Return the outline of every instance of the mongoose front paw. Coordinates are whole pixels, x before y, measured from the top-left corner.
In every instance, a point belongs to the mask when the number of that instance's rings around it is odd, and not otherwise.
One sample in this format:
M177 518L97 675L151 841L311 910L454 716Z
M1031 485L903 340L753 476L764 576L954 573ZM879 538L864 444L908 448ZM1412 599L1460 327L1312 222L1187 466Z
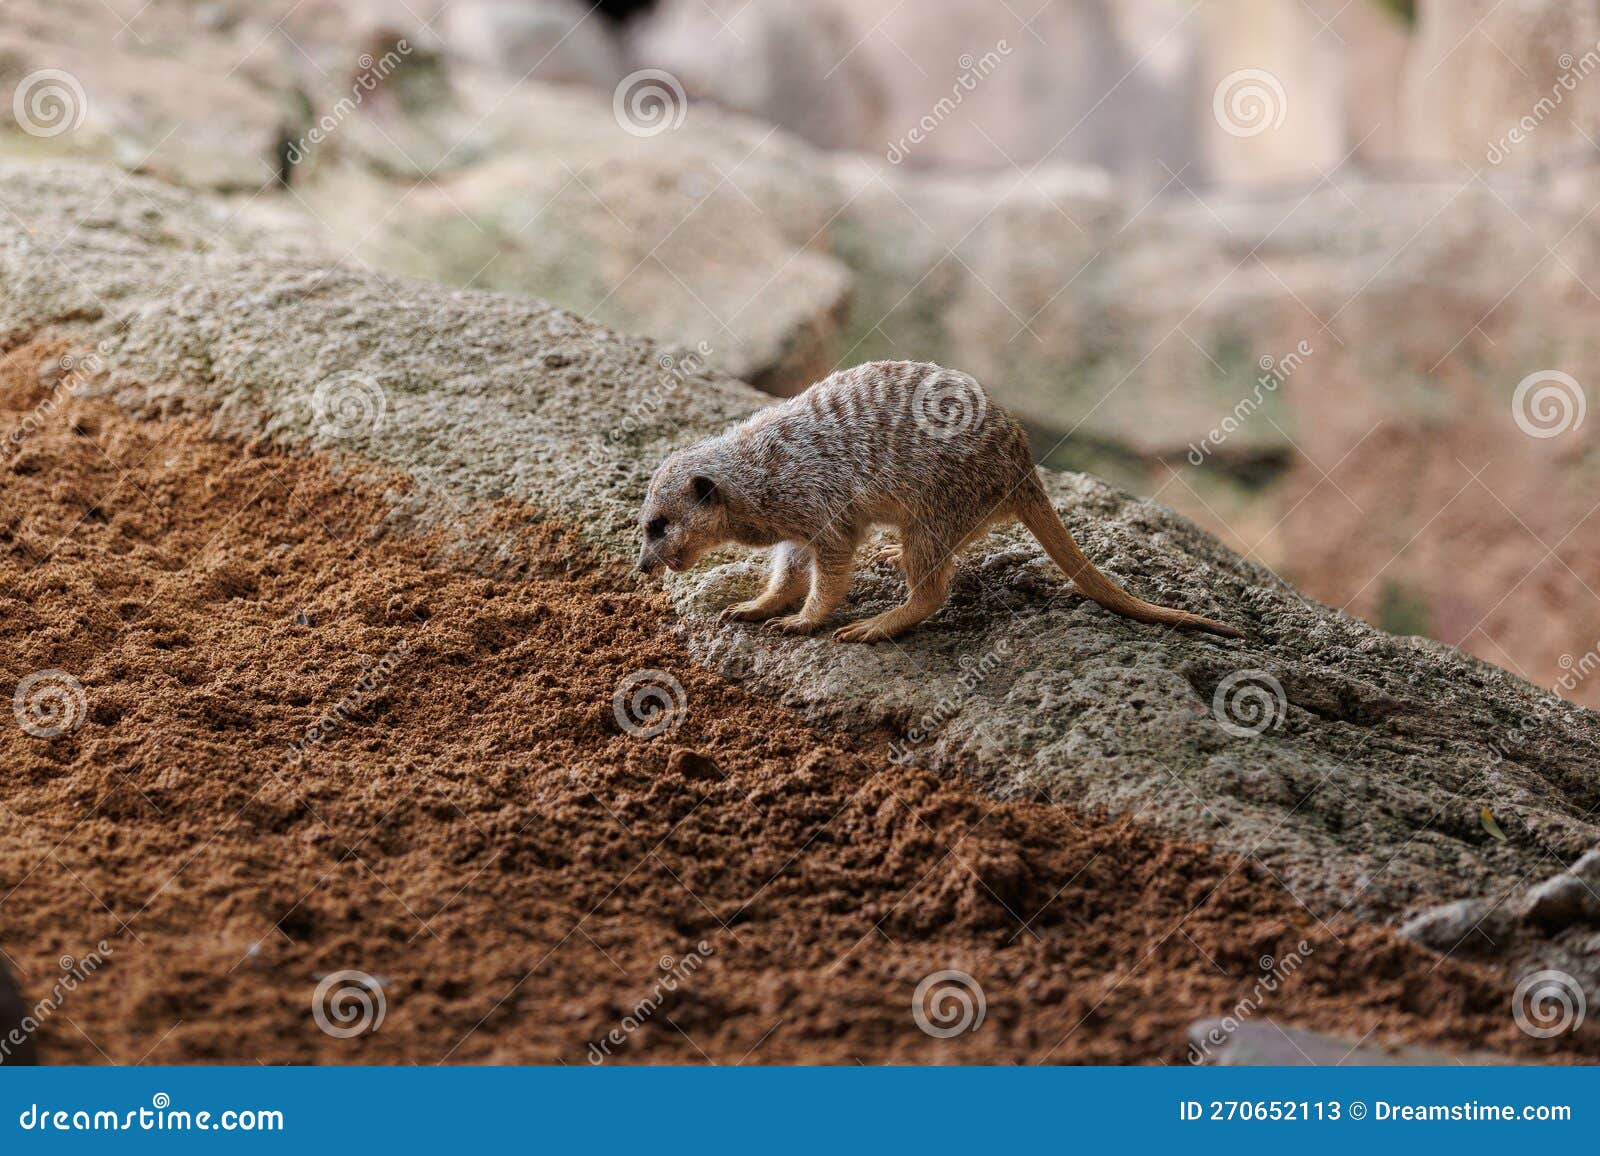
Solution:
M847 624L837 629L832 636L838 641L868 643L888 640L893 636L873 619L867 619Z
M770 619L766 624L765 629L776 632L790 634L811 634L819 624L801 614L793 614Z
M752 622L763 621L772 617L776 611L765 608L759 602L752 600L731 605L722 610L717 618L721 622L730 622L737 621Z

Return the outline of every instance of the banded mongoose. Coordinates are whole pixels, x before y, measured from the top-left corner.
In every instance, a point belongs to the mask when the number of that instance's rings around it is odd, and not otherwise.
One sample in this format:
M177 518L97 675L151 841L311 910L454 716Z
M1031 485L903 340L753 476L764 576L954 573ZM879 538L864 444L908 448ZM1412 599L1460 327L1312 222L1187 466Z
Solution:
M643 543L636 568L645 574L689 569L708 551L728 543L772 548L770 576L761 595L723 610L723 620L764 621L778 632L811 633L839 607L850 587L858 547L876 525L896 528L900 543L879 555L904 570L909 594L902 606L843 626L833 633L841 641L870 642L894 638L924 621L946 601L958 553L996 523L1019 520L1083 594L1115 613L1142 622L1188 627L1228 637L1243 636L1234 627L1182 610L1159 606L1132 595L1097 569L1079 549L1042 487L1023 428L973 378L929 363L873 362L835 373L794 398L767 408L721 434L670 454L650 482L640 519Z

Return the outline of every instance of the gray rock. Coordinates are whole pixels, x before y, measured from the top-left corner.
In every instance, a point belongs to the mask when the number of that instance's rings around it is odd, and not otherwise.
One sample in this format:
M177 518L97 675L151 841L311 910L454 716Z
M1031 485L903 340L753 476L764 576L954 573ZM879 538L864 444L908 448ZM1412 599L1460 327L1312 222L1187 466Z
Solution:
M1533 986L1514 997L1530 1015L1540 976L1546 977L1544 986L1574 1002L1579 1024L1590 1008L1600 1008L1600 849L1588 851L1565 869L1527 888L1517 882L1488 897L1463 900L1422 910L1401 924L1399 934L1446 956L1499 964Z
M1139 594L1241 625L1249 637L1234 643L1128 623L1075 596L1033 543L1012 530L994 533L963 559L951 602L923 628L897 643L867 648L773 637L754 627L717 625L714 612L752 581L752 563L729 558L672 582L680 628L697 660L853 733L893 738L897 756L976 779L999 796L1041 798L1135 816L1257 861L1324 920L1345 912L1392 916L1411 906L1503 891L1542 870L1551 853L1569 862L1600 841L1600 718L1440 643L1390 636L1311 601L1167 510L1083 475L1047 474L1046 484L1089 555ZM49 326L104 340L108 387L130 409L190 407L227 433L268 434L292 445L351 451L414 474L443 502L509 497L581 525L597 547L622 560L634 552L633 519L650 471L668 450L750 413L767 399L680 352L610 331L540 302L401 281L312 259L254 219L137 179L120 186L96 167L0 165L0 198L16 214L0 220L0 331L10 346ZM898 575L866 567L844 613L871 614L901 597ZM1491 837L1478 818L1481 799L1493 799L1504 841ZM75 227L93 209L103 227Z
M152 51L131 59L120 26L98 0L13 0L19 30L0 78L42 66L72 70L87 90L83 127L45 139L0 123L0 149L95 156L192 187L269 190L285 139L299 152L290 226L384 271L540 296L621 330L708 349L715 366L777 393L793 392L841 362L914 355L972 371L1052 446L1072 432L1067 454L1136 472L1180 459L1259 392L1263 358L1279 363L1304 340L1314 349L1292 389L1345 392L1363 383L1385 383L1372 415L1400 428L1426 427L1445 406L1435 370L1454 358L1503 396L1533 368L1586 367L1600 357L1579 272L1600 262L1594 231L1581 228L1595 176L1579 163L1531 180L1507 164L1466 182L1453 153L1434 177L1376 183L1343 169L1322 181L1346 142L1308 171L1313 186L1246 192L1175 183L1154 201L1109 178L1131 134L1096 116L1069 136L1053 125L1033 142L1044 163L1020 176L1008 163L980 176L890 165L876 139L866 156L820 152L784 131L695 102L639 135L623 125L609 81L619 66L598 20L567 1L456 0L433 33L403 5L226 4L201 28L154 5L139 20ZM815 103L790 74L757 64L775 57L803 71L806 36L843 25L849 58L817 95L897 125L917 119L951 86L947 76L903 69L886 84L892 110L851 88L861 60L955 59L1008 37L1012 51L928 141L963 159L1033 153L1005 131L1041 132L1008 109L1060 104L1039 94L1057 83L1091 106L1116 82L1115 114L1152 133L1157 119L1209 105L1212 75L1240 25L1259 25L1260 50L1299 63L1287 124L1269 136L1220 137L1274 169L1273 155L1298 167L1328 151L1293 119L1305 113L1337 138L1326 56L1351 37L1350 16L1332 36L1300 6L1228 6L1191 21L1152 5L1052 5L1029 36L1004 9L956 0L890 14L851 0L810 7L683 0L644 18L636 35L694 91L699 76L718 93L777 77L774 88L728 101L784 120ZM1484 141L1551 68L1555 45L1581 45L1594 20L1544 0L1499 8L1467 38L1487 0L1473 0L1471 16L1425 7L1419 43L1445 59L1429 89L1456 98L1472 84L1438 82L1448 70L1495 74L1461 133ZM1316 420L1274 387L1214 458L1232 469L1193 472L1185 484L1226 487L1251 470L1278 470L1296 451L1296 420ZM369 92L355 92L360 65L404 37L412 51ZM1179 63L1128 70L1170 32ZM1540 127L1530 158L1570 129L1560 112ZM1160 151L1175 170L1191 125ZM1084 55L1086 68L1060 68L1058 45ZM1258 509L1284 496L1250 491L1239 500ZM517 86L481 67L491 56L518 78ZM1502 59L1497 44L1514 35L1520 65ZM1194 82L1204 90L1198 102L1174 98Z
M1472 936L1481 932L1486 938L1501 932L1511 924L1512 916L1496 903L1482 898L1458 900L1427 909L1411 917L1400 926L1399 933L1417 943L1442 953L1452 953Z
M443 35L452 54L473 65L494 69L508 82L519 82L533 73L541 83L585 83L604 88L612 87L626 72L622 51L595 5L572 0L453 0L443 14Z
M761 118L824 148L882 147L879 138L885 101L903 69L891 75L869 61L862 34L845 15L825 3L795 4L780 0L664 0L639 16L628 32L630 55L642 64L666 70L677 78L691 97Z
M1547 880L1530 890L1525 901L1527 919L1548 928L1562 928L1581 921L1600 924L1600 895L1596 891L1596 884L1579 876L1575 870L1562 873ZM1585 858L1591 858L1596 853L1592 852Z
M324 162L308 175L299 195L313 219L307 224L332 250L350 253L380 269L483 289L514 291L549 298L607 325L692 347L703 344L718 367L777 392L797 391L829 369L838 355L851 282L850 270L822 243L839 202L826 165L807 149L765 126L698 106L684 110L681 124L647 136L628 132L609 99L529 83L512 90L457 77L447 101L433 105L434 134L460 169L446 186L397 181L373 163L388 134L355 117L330 139Z

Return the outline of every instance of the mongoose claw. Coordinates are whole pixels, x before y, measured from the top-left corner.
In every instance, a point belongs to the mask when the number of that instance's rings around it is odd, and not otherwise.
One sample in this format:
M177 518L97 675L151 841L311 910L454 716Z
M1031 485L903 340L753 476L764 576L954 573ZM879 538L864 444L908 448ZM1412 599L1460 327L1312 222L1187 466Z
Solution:
M836 641L868 643L888 640L893 636L873 619L866 619L844 625L833 632L833 636Z
M901 546L897 544L887 544L872 553L869 560L875 564L881 564L903 569L903 551Z
M760 621L768 618L772 615L754 602L741 602L726 607L718 614L718 621L722 623Z
M793 634L809 634L815 631L818 624L800 614L794 614L770 619L765 625L765 629L778 633Z

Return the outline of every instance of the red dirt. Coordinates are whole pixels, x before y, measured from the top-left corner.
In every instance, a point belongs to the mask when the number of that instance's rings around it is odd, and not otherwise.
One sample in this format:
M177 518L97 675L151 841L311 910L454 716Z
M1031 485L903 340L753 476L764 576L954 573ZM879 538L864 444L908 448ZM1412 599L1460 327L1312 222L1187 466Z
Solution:
M1183 1062L1187 1023L1231 1008L1259 976L1262 956L1286 959L1304 939L1310 954L1259 1014L1343 1034L1567 1058L1600 1056L1595 1034L1534 1042L1515 1030L1505 976L1426 955L1380 929L1347 923L1325 929L1260 869L1142 829L1041 804L1004 804L864 751L694 667L674 638L666 603L523 509L497 508L480 529L509 546L524 572L488 578L393 517L406 483L358 476L348 466L211 440L194 424L132 420L102 401L71 401L0 466L0 687L51 667L80 679L88 706L79 728L49 739L0 725L0 944L33 999L105 939L107 961L45 1018L38 1039L48 1062L584 1062L611 1031L616 1062ZM343 1040L318 1029L310 1012L318 977L345 968L380 976L387 1011L378 1030ZM969 972L983 987L988 1015L979 1029L942 1041L918 1029L910 1005L920 979L943 968ZM677 729L650 740L623 733L613 717L613 690L645 668L671 672L688 706ZM61 349L37 342L0 361L0 422L9 430L47 394L38 373ZM665 956L676 973L703 940L702 965L652 1007ZM343 700L354 708L297 759L289 747ZM372 692L351 693L370 668Z

